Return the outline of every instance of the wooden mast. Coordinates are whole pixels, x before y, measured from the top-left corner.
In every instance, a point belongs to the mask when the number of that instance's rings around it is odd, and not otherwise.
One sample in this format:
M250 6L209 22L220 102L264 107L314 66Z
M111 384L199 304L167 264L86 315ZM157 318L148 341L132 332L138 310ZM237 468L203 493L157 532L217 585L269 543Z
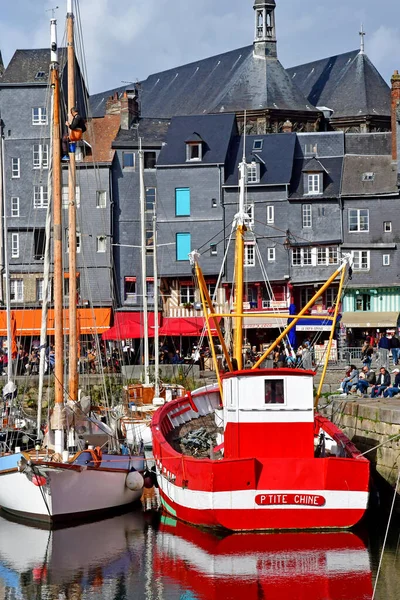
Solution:
M76 163L75 152L69 152L68 204L69 208L68 214L69 228L69 398L76 402L78 398L78 388L79 384L78 365L77 320L77 279L76 256L77 247L76 206ZM75 96L75 61L74 38L74 18L72 6L72 0L68 0L67 9L67 47L68 81L68 118L71 119L71 110L75 105L76 101Z
M64 405L63 341L63 283L62 260L62 213L61 190L61 148L60 125L60 90L56 22L54 17L51 21L51 83L53 91L53 159L53 229L54 251L54 302L55 324L55 405L53 413L51 426L55 433L55 452L61 454L64 449L64 428L65 422Z

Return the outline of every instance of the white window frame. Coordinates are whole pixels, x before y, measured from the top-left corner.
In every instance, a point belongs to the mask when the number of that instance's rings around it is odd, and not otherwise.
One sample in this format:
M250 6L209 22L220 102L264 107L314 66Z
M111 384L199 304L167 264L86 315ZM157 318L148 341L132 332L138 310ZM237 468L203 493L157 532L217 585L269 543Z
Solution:
M12 233L11 236L11 257L14 258L19 258L19 233Z
M202 161L202 143L200 142L198 143L187 143L186 146L186 161L189 162L198 162ZM194 147L198 149L198 156L193 156L193 151Z
M320 173L307 173L307 195L318 195L322 194L322 174Z
M96 252L99 253L106 253L107 249L107 239L105 235L98 235L96 239Z
M62 186L62 208L64 209L68 209L69 205L69 187L67 186ZM80 205L80 186L76 185L75 198L75 202L77 207L81 206Z
M107 190L97 190L96 193L96 208L106 208L107 206ZM79 189L79 198L80 196L80 187Z
M267 205L267 224L274 224L275 220L274 209L275 207L272 205Z
M255 255L256 257L255 248L255 242L245 242L244 249L244 267L255 267Z
M49 163L48 159L49 157L49 148L47 144L33 144L33 169L48 169Z
M23 279L11 279L10 282L10 296L11 302L23 302L24 300L24 283Z
M251 163L247 165L247 184L256 184L260 182L260 167L259 163L255 162L251 162Z
M323 266L334 265L338 264L338 248L335 246L331 246L327 247L317 247L317 266Z
M47 125L48 122L47 117L47 108L45 107L33 107L32 110L32 125ZM37 114L35 114L35 111L37 111Z
M254 203L252 203L246 205L246 213L248 214L249 220L248 224L251 226L255 225L254 224Z
M123 151L122 154L122 169L125 170L135 171L136 163L136 156L135 152L127 151ZM124 163L124 159L125 155L132 155L133 157L133 165L131 166L125 166Z
M312 260L315 255L314 249L310 247L292 248L292 267L301 266L312 266L314 261Z
M353 265L353 271L370 271L370 251L362 250L351 250L351 254Z
M20 198L18 197L13 196L12 198L11 196L10 214L11 218L19 217L20 215Z
M12 157L11 159L11 163L12 179L15 179L20 178L20 158Z
M36 281L36 301L39 302L43 302L44 298L44 278L37 278ZM48 302L52 301L51 300L51 282L49 279L48 296Z
M390 254L383 254L382 261L383 266L390 266Z
M392 221L385 221L383 224L384 229L384 233L391 233L392 231Z
M218 248L217 244L213 243L211 243L210 246L210 255L212 256L216 256L218 253Z
M194 285L191 285L183 283L184 284L180 284L179 293L179 301L180 305L187 304L191 304L195 302L195 289Z
M310 204L303 204L302 207L302 228L312 228L312 205Z
M76 253L80 253L81 251L81 232L77 231L76 234ZM66 253L69 253L69 231L67 227L66 232L66 239L65 237L66 243Z
M362 233L369 232L369 209L354 209L348 208L348 229L349 233ZM351 223L352 219L355 226L356 224L357 229L351 229ZM366 212L366 215L361 215L362 210ZM366 224L361 221L366 219L367 220Z
M267 248L267 258L268 262L275 262L276 258L276 249L271 247L272 248Z
M46 185L37 185L39 186L34 186L34 202L33 207L34 209L47 208L49 200L48 197L48 186Z

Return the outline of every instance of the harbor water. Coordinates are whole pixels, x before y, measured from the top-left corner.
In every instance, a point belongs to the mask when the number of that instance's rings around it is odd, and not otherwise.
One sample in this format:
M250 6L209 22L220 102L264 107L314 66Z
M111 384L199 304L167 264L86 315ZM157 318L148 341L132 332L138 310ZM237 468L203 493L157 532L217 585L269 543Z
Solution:
M33 528L0 516L0 600L98 600L276 600L365 600L372 599L380 561L381 566L374 597L378 600L395 600L400 598L400 574L398 554L399 524L392 522L385 550L382 554L387 518L370 514L362 525L352 532L316 532L218 535L183 524L168 516L149 516L139 510L102 521L53 531Z

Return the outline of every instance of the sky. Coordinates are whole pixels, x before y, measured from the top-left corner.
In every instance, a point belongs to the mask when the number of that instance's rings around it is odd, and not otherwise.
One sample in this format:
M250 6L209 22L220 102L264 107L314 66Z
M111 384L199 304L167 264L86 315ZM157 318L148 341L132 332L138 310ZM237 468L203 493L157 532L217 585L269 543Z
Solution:
M89 89L91 94L145 79L149 74L251 44L254 36L254 21L253 0L73 0L79 7ZM333 0L276 0L278 56L284 66L288 67L359 48L361 22L366 32L365 43L366 53L388 83L395 68L400 70L400 0ZM0 0L0 48L6 66L16 49L48 47L49 43L49 22L51 15L49 9L58 5L55 15L58 20L60 46L65 34L66 0Z

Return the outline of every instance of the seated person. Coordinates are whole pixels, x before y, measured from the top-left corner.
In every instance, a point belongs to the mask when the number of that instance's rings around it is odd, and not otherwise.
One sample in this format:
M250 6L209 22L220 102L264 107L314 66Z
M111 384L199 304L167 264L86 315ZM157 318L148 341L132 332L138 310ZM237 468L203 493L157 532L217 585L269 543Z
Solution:
M353 387L353 386L357 386L357 385L359 381L359 372L355 365L351 365L350 368L350 372L348 376L344 378L343 382L342 383L343 391L342 395L348 395Z
M386 389L391 386L391 381L389 372L385 368L381 366L379 376L378 374L376 385L372 389L371 398L381 397Z
M375 372L367 367L369 366L364 366L360 374L358 383L356 386L356 391L361 395L365 395L369 386L376 386L376 377Z
M393 385L393 386L389 387L384 391L383 396L387 398L388 397L392 398L395 395L400 393L400 369L396 368L392 373L396 373L395 378Z

